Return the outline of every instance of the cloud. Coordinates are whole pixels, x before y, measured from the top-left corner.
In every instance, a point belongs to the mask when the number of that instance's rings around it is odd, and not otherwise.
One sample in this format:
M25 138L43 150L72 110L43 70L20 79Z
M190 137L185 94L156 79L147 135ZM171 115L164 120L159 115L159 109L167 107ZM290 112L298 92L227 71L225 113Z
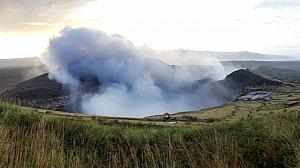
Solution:
M267 0L263 1L255 7L258 8L268 8L277 9L294 8L300 8L300 0Z
M72 11L85 5L94 0L62 0L64 1L58 0L0 0L0 9L1 13L0 18L1 22L0 23L0 31L14 31L18 32L23 31L36 31L48 29L56 24L61 21L64 21L67 17Z

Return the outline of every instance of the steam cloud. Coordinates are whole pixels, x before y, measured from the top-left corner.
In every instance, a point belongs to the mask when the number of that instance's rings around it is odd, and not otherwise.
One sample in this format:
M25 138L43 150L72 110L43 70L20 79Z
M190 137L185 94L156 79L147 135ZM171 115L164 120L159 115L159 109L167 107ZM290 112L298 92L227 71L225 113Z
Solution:
M210 71L202 72L188 66L173 66L144 55L148 55L120 35L109 35L97 30L82 28L66 28L61 31L59 36L55 37L50 40L48 50L42 57L43 62L50 70L51 76L61 83L70 86L72 94L78 98L78 106L79 110L85 113L112 116L141 117L169 112L193 110L215 105L221 103L208 96L209 84L203 84L195 86L198 80L208 77L212 77L219 73L221 67L213 68Z

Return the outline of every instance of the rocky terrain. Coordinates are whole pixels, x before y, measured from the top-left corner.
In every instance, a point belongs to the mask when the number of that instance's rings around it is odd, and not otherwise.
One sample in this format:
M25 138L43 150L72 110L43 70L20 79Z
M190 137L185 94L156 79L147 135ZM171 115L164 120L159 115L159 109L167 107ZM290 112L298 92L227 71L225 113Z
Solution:
M36 77L25 81L18 84L14 87L3 90L0 97L2 101L10 102L15 104L32 107L46 109L69 111L71 110L71 102L72 98L69 95L68 89L64 86L58 83L54 80L50 80L48 77L48 73L44 74Z

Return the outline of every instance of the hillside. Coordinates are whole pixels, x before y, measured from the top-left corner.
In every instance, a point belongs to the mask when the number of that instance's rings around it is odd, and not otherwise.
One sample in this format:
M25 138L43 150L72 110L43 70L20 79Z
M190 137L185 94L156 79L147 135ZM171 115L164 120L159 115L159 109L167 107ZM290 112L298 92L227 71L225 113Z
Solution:
M254 72L248 69L240 69L226 76L225 81L226 82L231 84L232 85L237 84L237 85L242 87L252 85L258 86L263 85L278 85L283 84L283 82L271 78L267 76L262 75Z
M22 81L24 81L30 79L46 72L46 68L43 66L37 66L33 67L18 67L0 68L0 86L5 87L9 87L14 86L18 83Z
M279 68L275 68L271 66L267 66L263 65L254 69L254 71L271 77L277 79L288 82L296 83L300 83L300 72L298 71L287 69Z
M31 57L27 58L23 58L7 59L0 59L0 69L5 68L9 68L22 67L26 67L41 66L41 62L40 62L39 58L35 57Z
M67 88L53 80L50 80L47 73L41 75L36 77L19 83L14 87L8 91L2 93L1 97L2 101L6 101L25 106L41 108L46 109L51 109L67 111L71 110L71 104Z
M209 85L210 89L207 91L211 94L208 95L212 97L216 100L217 100L224 103L223 104L230 102L236 99L240 95L249 93L253 91L262 90L271 90L285 84L282 82L260 74L258 74L250 70L242 69L235 71L230 74L226 76L224 80L222 80L214 82L210 82Z
M3 91L3 87L10 87L14 86L18 83L32 78L42 74L46 72L47 68L43 65L41 63L38 57L31 57L29 58L25 58L5 59L0 59L0 93L2 89Z

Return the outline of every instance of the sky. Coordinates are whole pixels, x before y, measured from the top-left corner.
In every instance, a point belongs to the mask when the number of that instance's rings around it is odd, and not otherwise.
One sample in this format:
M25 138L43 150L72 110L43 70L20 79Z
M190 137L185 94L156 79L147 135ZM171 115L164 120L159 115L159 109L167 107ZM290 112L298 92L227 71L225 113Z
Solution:
M74 27L85 27L97 29L112 34L119 34L130 40L137 46L147 46L152 48L161 50L172 49L187 49L205 51L247 51L263 53L290 55L300 56L300 0L180 0L0 0L0 58L32 57L41 55L47 47L49 39L58 34L65 26Z

